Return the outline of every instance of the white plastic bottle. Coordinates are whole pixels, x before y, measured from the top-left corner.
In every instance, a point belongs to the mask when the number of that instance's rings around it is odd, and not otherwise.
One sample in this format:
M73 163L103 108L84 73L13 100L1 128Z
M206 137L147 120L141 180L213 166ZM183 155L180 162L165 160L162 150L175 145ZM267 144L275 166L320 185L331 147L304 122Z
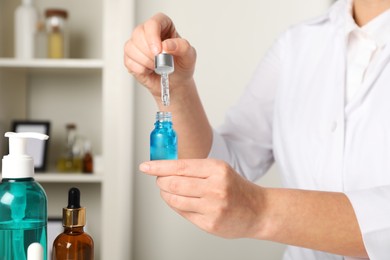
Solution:
M15 40L14 38L15 57L18 59L30 59L34 58L35 47L34 42L38 16L36 10L33 5L32 0L22 0L22 4L16 9L15 14Z

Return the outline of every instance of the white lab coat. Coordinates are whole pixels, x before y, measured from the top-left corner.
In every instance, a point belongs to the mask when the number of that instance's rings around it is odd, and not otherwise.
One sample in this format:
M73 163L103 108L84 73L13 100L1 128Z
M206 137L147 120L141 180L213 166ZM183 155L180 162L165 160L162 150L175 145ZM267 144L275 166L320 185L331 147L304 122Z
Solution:
M319 18L292 27L280 36L258 67L253 79L237 104L228 111L225 123L218 129L214 130L213 144L209 157L222 159L228 162L241 174L250 180L256 180L266 172L275 160L285 187L301 189L344 192L350 199L357 217L367 251L371 260L390 260L390 62L390 43L387 44L374 68L352 99L345 106L346 56L345 11L347 7L347 0L339 0L332 6L327 14ZM284 256L284 260L320 260L343 259L343 257L307 249L289 246ZM258 259L266 259L265 255Z

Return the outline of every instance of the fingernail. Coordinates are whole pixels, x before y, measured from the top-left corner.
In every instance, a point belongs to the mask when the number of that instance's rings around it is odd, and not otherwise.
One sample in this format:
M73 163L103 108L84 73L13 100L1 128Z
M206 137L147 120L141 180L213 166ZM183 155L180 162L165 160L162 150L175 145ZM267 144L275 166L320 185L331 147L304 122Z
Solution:
M139 166L139 170L143 172L148 172L150 169L150 165L148 163L144 162L145 163L141 163Z
M166 52L167 51L175 51L177 47L176 43L174 43L176 42L172 40L168 40L164 42Z

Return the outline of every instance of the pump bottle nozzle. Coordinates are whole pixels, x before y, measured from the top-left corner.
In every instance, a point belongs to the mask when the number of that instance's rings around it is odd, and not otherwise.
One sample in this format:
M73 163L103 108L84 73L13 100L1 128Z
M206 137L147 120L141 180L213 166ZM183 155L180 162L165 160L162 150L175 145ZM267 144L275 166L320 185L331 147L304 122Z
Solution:
M33 177L34 173L34 165L33 158L27 154L26 149L26 139L29 138L43 140L48 140L49 136L39 133L27 132L17 133L11 132L7 132L4 136L9 138L9 154L3 157L2 172L3 178L26 178Z
M27 155L26 150L26 139L31 138L31 139L46 140L50 137L42 133L26 132L17 133L11 132L6 132L4 136L9 138L9 154L12 155Z

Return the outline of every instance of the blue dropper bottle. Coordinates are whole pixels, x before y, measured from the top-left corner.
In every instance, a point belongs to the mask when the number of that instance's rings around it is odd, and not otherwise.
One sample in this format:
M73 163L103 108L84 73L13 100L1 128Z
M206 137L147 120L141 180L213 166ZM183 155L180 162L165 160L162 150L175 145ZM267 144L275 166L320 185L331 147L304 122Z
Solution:
M172 124L172 117L170 112L163 112L159 111L156 115L156 119L155 126L154 130L150 133L150 160L171 160L178 159L177 146L177 136Z
M26 139L29 138L44 140L48 139L47 135L36 133L16 133L8 132L4 135L9 138L9 155L4 156L2 162L2 181L0 184L0 259L5 260L26 260L28 247L34 243L39 243L43 248L44 260L47 260L47 196L41 185L34 180L34 165L32 157L26 153Z

